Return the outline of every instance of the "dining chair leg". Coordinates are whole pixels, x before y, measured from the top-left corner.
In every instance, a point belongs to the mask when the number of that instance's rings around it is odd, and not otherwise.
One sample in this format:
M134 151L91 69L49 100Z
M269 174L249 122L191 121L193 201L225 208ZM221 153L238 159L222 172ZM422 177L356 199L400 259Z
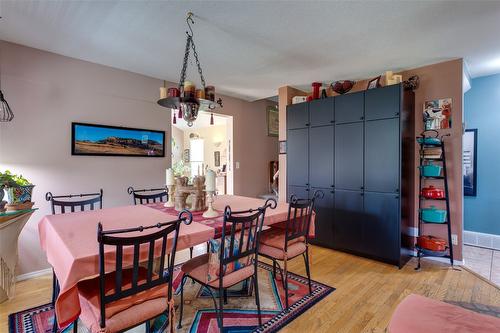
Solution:
M78 331L78 317L73 323L73 333L77 333Z
M54 270L53 271L53 287L52 300L52 304L54 307L54 315L52 331L53 333L57 333L58 329L57 317L55 313L55 303L57 299L59 292L59 284L56 276Z
M187 275L185 275L182 277L181 284L181 288L180 303L180 307L179 311L180 311L178 324L177 327L178 329L182 329L183 309L184 302L183 295L184 285L187 279Z
M224 302L224 290L223 288L219 288L219 315L218 313L219 319L219 328L221 333L225 332L224 331L223 320Z
M223 294L224 300L224 304L227 305L228 303L227 289L224 289Z
M148 333L150 332L150 322L149 320L145 322L145 332Z
M285 298L286 303L286 308L287 310L289 306L288 295L288 282L287 265L287 259L285 256L284 261L284 283L285 293L286 297Z
M276 260L273 259L273 279L276 279Z
M255 271L255 273L253 278L255 291L255 299L257 307L259 327L262 326L261 310L260 306L260 302L258 286L258 279L257 274L258 276L257 268L256 266Z
M308 278L309 294L312 294L311 278L310 274L309 259L308 253L308 249L306 249L306 250L303 256L304 256L304 261L305 263L307 276Z
M190 259L194 258L193 257L193 247L190 247L189 251L190 249Z
M208 241L206 244L207 253L209 253L210 245L210 244Z

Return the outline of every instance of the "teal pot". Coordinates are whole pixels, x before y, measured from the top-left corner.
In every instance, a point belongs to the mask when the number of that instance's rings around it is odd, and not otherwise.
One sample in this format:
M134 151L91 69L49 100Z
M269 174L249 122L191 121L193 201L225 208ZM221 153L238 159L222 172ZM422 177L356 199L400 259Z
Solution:
M424 137L426 138L419 137L418 139L417 137L417 142L421 144L432 145L441 145L441 141L439 138L429 137Z
M419 166L419 167L423 176L430 177L439 177L441 174L442 168L443 167L438 165L432 164L427 164L429 165Z
M432 206L429 208L425 208L421 209L421 218L424 222L435 223L445 223L447 219L447 214L446 210L438 209L436 207Z
M32 192L35 185L28 185L24 186L8 187L6 189L7 195L7 199L9 204L22 203L27 202L31 202L32 200Z

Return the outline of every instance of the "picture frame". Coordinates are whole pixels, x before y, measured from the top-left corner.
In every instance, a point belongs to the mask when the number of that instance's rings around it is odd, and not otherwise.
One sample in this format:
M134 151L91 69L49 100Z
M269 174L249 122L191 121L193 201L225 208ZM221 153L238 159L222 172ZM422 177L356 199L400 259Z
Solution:
M165 157L165 131L117 126L76 122L72 122L71 151L71 155L94 156L118 156L141 157Z
M214 163L215 167L219 167L220 165L220 151L215 151L214 154Z
M477 137L478 129L466 129L463 135L463 172L464 196L477 196Z
M374 78L369 81L367 85L367 90L372 89L378 88L381 87L380 82L381 78L381 74L380 76Z
M286 154L286 147L287 149L286 141L279 141L279 154Z
M452 127L452 98L443 98L441 99L430 100L424 102L423 111L423 118L424 126L425 130L431 130L448 129Z
M183 162L185 163L189 163L190 161L190 149L184 149L183 154Z
M267 123L267 128L268 136L277 137L279 132L279 111L277 106L268 106L266 111Z

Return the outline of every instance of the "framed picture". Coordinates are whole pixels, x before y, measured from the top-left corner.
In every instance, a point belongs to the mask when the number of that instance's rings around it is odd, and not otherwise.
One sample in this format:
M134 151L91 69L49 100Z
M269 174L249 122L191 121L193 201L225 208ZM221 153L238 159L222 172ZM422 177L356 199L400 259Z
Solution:
M273 136L277 137L278 136L279 128L279 114L278 107L276 106L268 106L267 109L267 118L268 136Z
M189 163L190 161L190 149L184 149L183 154L183 162L185 163Z
M434 130L451 128L452 122L452 98L445 98L443 99L438 99L424 102L423 118L425 130Z
M286 141L279 141L279 154L286 154Z
M165 131L161 131L133 128L111 126L82 123L72 123L72 141L71 143L72 155L103 156L127 156L150 157L165 157Z
M381 76L379 76L377 77L372 79L368 82L367 89L372 89L380 87L380 82Z
M215 151L214 154L214 165L217 167L221 166L220 165L220 151Z
M467 129L463 136L463 170L464 196L477 196L477 129Z

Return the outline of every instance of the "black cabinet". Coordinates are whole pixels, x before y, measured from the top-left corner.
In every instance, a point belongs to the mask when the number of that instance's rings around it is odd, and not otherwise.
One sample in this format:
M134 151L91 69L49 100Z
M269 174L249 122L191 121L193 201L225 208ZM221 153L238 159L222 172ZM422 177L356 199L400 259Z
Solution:
M364 209L365 215L362 234L364 247L363 252L372 256L398 265L398 261L400 256L401 246L400 233L400 210L399 206L400 202L399 195L395 194L365 192L364 197Z
M334 170L335 178L335 187L339 189L359 190L363 190L363 132L364 122L359 122L357 123L341 124L335 126L335 149L334 153L335 165Z
M295 129L304 128L309 126L309 103L299 103L297 104L289 105L287 108L287 129Z
M289 106L287 120L287 197L293 194L300 198L312 197L314 190L321 189L326 196L316 201L315 239L310 241L316 244L368 257L401 266L409 259L407 255L412 244L402 244L402 234L410 224L412 197L408 191L413 187L414 166L411 157L415 156L414 129L414 93L403 89L402 84L337 96Z
M400 103L401 89L400 85L391 85L383 88L367 90L365 93L365 116L366 120L370 120L388 118L398 117L400 112Z
M361 237L362 233L362 225L364 220L363 207L363 192L359 191L352 191L336 190L335 193L334 212L333 223L333 238L334 240L333 247L337 249L358 252L358 253L362 252L363 246Z
M385 192L399 192L400 170L400 118L393 118L391 119L368 121L365 123L364 158L364 187L366 191Z
M309 103L310 126L315 126L330 125L334 123L334 98L328 98L326 99L322 99L314 100Z
M316 199L315 204L315 210L316 214L315 221L315 238L311 240L315 244L321 245L329 247L333 247L334 242L333 235L333 227L334 199L335 195L333 190L329 189L311 188L311 197L315 191L319 190L323 192L324 196L320 199L321 198Z
M309 131L309 182L311 187L333 188L334 182L334 126L324 126L320 127L311 127Z
M356 92L358 93L353 93L342 95L335 97L335 123L343 123L361 121L364 119L364 92Z
M288 183L289 185L304 186L308 186L309 181L308 178L308 166L309 162L308 143L308 134L309 128L303 129L295 129L287 131L287 169Z
M309 195L309 188L304 186L288 186L287 202L288 202L290 197L293 195L300 199L308 199Z

